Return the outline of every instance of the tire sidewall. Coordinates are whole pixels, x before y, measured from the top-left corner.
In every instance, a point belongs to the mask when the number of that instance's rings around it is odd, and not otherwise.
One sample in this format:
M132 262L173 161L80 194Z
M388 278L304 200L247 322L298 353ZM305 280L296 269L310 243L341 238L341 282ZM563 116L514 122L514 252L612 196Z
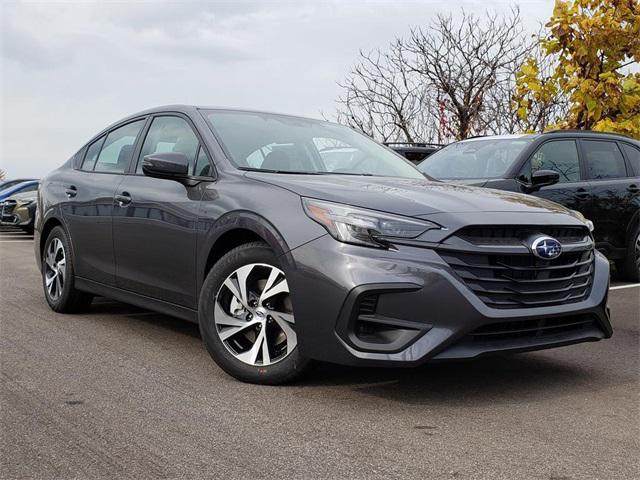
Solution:
M285 358L274 364L266 366L254 366L243 363L232 355L219 337L214 320L214 307L218 290L227 277L237 269L245 265L253 263L265 263L281 269L274 252L262 243L252 243L237 248L224 255L212 268L206 278L201 290L198 313L200 330L203 340L208 351L216 363L227 373L243 381L264 384L275 384L287 382L299 374L309 362L301 356L297 347Z
M51 230L45 243L42 255L41 274L43 288L46 300L50 307L55 311L61 311L63 307L69 303L71 294L73 290L73 267L71 257L71 250L69 241L65 231L62 227L58 226ZM46 256L50 245L56 237L60 240L64 249L65 259L65 268L63 289L61 295L55 300L50 297L46 284Z

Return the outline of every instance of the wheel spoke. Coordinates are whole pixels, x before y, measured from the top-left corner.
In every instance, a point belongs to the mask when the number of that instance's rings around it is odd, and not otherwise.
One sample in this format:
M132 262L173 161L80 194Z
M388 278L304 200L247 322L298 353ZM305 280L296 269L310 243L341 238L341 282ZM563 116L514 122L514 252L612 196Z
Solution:
M45 259L46 264L49 268L53 270L55 266L54 260L53 259L53 255L50 253L52 252L47 252Z
M60 275L56 275L55 280L56 288L57 292L56 292L58 296L61 294L62 290L62 285L63 283Z
M216 299L214 310L214 322L219 325L228 326L232 326L239 327L244 326L248 323L246 321L227 314L219 304Z
M263 328L264 333L263 337L262 348L262 365L268 365L272 362L271 361L268 344L267 332L266 328Z
M255 342L252 347L248 350L244 352L237 355L237 358L246 363L253 365L255 365L258 355L260 352L264 338L266 329L262 328L258 334Z
M239 299L243 305L248 305L248 295L247 282L249 275L253 269L254 265L247 265L236 270L236 276L241 297Z
M262 293L260 299L260 304L261 304L268 299L280 293L289 293L289 288L286 279L282 279L281 281L274 285L270 289L266 289Z
M294 330L291 328L290 323L293 323L293 316L289 315L291 322L283 317L289 314L282 314L278 312L274 312L273 317L278 325L282 330L286 336L287 344L287 353L291 352L297 344L297 336Z
M261 322L258 321L254 321L250 322L246 322L242 324L244 325L238 326L234 326L226 328L219 332L221 340L226 341L231 337L245 330L250 327L252 327Z
M273 317L279 317L286 322L291 324L295 324L295 322L293 314L289 313L281 312L277 312L273 311L275 312L271 312Z

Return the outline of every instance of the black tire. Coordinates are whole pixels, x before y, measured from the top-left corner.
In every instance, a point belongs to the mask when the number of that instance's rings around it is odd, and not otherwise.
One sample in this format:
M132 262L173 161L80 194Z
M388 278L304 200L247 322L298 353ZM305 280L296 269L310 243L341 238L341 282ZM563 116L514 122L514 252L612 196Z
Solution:
M59 313L75 313L86 310L91 303L93 296L87 293L79 291L75 288L75 280L73 262L71 254L71 246L67 235L65 231L60 225L51 230L46 240L42 254L42 263L41 267L43 288L47 302L52 310ZM48 286L48 280L52 275L53 270L48 262L48 253L55 242L59 242L58 246L62 247L65 262L64 267L58 269L58 276L62 269L61 282L57 283L54 278L55 285L52 293ZM58 253L58 259L62 258Z
M264 264L278 268L279 263L273 252L264 242L252 242L240 246L228 252L215 264L205 279L200 295L199 304L199 324L202 338L209 353L217 365L221 367L226 373L241 381L250 383L274 385L290 382L301 375L310 364L309 360L300 355L297 345L290 352L287 348L284 358L271 364L265 365L258 365L245 363L236 357L220 337L214 314L218 294L222 289L223 283L240 268L255 264Z
M640 225L638 225L634 233L630 238L625 259L619 262L618 265L622 274L622 279L631 282L640 282Z

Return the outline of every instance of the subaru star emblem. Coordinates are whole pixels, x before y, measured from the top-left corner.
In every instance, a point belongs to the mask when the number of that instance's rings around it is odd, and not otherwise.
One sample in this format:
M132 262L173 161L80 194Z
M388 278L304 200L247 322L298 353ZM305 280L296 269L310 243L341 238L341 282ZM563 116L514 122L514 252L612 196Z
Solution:
M559 241L551 237L546 236L542 236L536 238L531 245L531 249L534 255L542 259L548 260L557 258L562 252L562 247Z

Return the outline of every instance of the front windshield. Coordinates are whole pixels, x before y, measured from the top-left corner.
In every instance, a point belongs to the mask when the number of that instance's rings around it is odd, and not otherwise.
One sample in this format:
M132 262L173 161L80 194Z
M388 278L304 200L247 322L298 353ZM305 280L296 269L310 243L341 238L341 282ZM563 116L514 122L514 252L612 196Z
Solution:
M249 112L205 110L204 114L225 148L232 161L238 168L274 172L317 174L368 175L413 178L424 178L416 168L399 156L361 134L347 127L327 122L280 115Z
M420 171L434 178L442 180L485 179L502 177L526 146L535 138L531 136L505 139L490 138L458 142L451 144L428 157L417 167Z

